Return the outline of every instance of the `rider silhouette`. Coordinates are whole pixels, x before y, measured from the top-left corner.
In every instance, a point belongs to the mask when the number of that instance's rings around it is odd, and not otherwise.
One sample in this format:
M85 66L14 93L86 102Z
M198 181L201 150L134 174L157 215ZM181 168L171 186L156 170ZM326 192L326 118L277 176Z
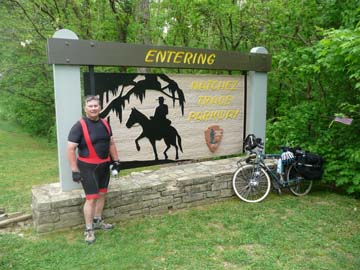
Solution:
M154 116L150 118L153 120L161 126L169 126L171 123L172 122L168 119L166 117L168 113L168 107L164 102L164 97L159 97L158 100L159 101L159 105L155 110Z

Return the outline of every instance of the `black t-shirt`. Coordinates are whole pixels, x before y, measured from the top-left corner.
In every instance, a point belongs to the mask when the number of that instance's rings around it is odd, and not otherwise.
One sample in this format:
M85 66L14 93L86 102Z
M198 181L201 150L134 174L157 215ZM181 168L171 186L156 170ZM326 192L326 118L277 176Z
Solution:
M110 127L110 136L107 129L101 120L93 121L85 117L84 119L86 123L92 144L98 156L103 159L109 157L110 141L110 137L113 135ZM88 157L89 151L86 145L85 139L83 134L82 127L79 120L71 129L68 136L68 141L73 142L78 144L78 152L79 156L84 157Z

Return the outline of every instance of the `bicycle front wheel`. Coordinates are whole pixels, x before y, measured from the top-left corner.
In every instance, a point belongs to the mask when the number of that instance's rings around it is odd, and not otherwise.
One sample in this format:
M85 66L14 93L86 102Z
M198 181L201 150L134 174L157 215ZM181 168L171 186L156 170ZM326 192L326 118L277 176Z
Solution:
M307 195L310 191L312 187L312 180L308 180L303 178L299 173L296 166L296 162L289 167L287 174L287 180L289 184L289 188L292 193L296 196L303 196Z
M242 167L241 167L234 173L232 181L234 191L238 197L242 200L246 202L253 203L259 202L265 199L268 194L269 194L271 185L270 178L266 171L262 168L256 168L254 165L248 164Z

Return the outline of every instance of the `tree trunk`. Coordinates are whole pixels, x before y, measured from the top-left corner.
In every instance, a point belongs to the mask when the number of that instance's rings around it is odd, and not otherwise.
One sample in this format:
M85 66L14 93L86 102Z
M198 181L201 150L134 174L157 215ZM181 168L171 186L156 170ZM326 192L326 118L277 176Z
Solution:
M139 25L137 36L139 42L143 44L151 44L151 39L150 18L150 13L149 0L140 0L137 7L135 16L136 20ZM146 68L140 67L142 68L138 68L138 72L141 73L148 73L152 72L150 68Z

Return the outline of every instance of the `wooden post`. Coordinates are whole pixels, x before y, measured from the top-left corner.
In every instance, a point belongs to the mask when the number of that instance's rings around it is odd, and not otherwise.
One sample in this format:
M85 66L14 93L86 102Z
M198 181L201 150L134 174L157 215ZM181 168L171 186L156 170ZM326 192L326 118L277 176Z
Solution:
M69 65L53 65L55 100L56 117L57 137L59 172L60 183L62 191L69 191L82 186L72 181L72 176L67 157L67 136L73 124L82 117L82 113L80 71L80 66L70 65L72 60L65 55L64 56ZM78 39L77 35L69 30L64 29L57 31L52 38ZM65 46L71 46L71 42L65 41Z
M266 126L267 92L267 72L249 71L249 79L248 108L248 121L247 134L253 134L263 139L265 143L266 130ZM256 47L251 49L251 53L264 54L265 56L269 52L263 47Z

